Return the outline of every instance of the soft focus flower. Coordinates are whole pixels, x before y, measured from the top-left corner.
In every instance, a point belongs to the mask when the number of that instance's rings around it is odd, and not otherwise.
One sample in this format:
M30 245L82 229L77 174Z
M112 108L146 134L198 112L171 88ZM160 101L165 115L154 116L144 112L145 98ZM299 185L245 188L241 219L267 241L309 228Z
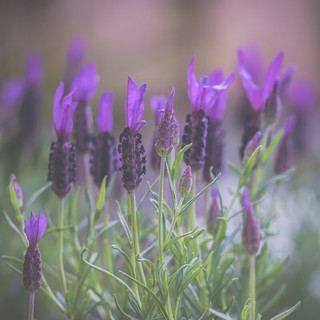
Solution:
M178 130L177 127L177 120L174 113L173 108L173 102L175 91L175 89L173 88L168 98L164 112L158 124L156 129L155 146L157 152L160 157L166 157L170 153L173 148L174 140Z
M35 215L32 211L30 221L25 219L24 231L26 235L29 242L29 246L26 252L24 257L23 272L23 281L24 285L28 290L32 292L36 292L39 288L41 284L42 272L40 250L39 252L38 243L39 239L43 236L47 226L47 220L41 211L36 219Z
M252 255L256 255L259 250L260 246L261 233L259 224L255 216L254 217L254 212L252 204L249 195L248 188L244 188L242 195L242 204L244 211L245 215L243 224L242 237L242 242L244 247L248 252L248 253Z
M278 86L279 88L279 82L275 81L273 88L269 96L266 101L264 111L264 121L267 125L271 125L275 124L278 118L280 111L280 104L279 91Z
M274 164L274 172L278 174L282 173L288 170L292 167L293 157L293 149L292 134L294 127L296 118L294 115L290 115L285 121L284 128L284 132L279 144Z
M131 77L128 77L127 96L125 104L126 127L120 135L120 143L118 148L121 158L122 165L120 169L122 173L122 181L125 189L129 192L131 192L137 188L141 183L143 174L145 174L146 170L145 162L146 164L145 150L142 144L142 137L138 130L147 123L141 118L144 110L144 103L143 99L147 87L144 83L139 89Z
M24 80L20 78L14 78L9 80L4 83L1 89L0 96L0 109L7 108L9 109L17 107L20 105L24 95Z
M28 85L34 86L38 86L42 84L43 78L43 71L42 60L41 56L39 52L32 52L28 57L26 69L26 80Z
M61 104L61 100L63 95L64 88L64 84L65 83L61 82L58 87L55 94L54 98L53 107L53 119L55 131L58 139L62 141L67 141L71 133L73 125L72 114L76 107L77 103L73 101L75 90L71 92L63 98L62 102Z
M221 215L221 210L219 200L219 195L217 189L213 186L211 189L211 202L210 206L208 210L207 219L207 229L209 233L213 236L216 234L219 224L219 220L218 219Z
M111 135L112 125L113 123L112 114L113 92L104 92L101 97L99 105L99 109L97 119L97 124L99 133L93 140L93 147L91 151L91 166L90 170L95 182L99 188L104 177L107 176L106 185L108 185L112 175L117 169L117 156L114 137Z
M75 100L79 101L80 102L89 102L92 98L96 91L97 90L100 78L96 72L96 69L94 64L93 63L89 63L89 64L82 68L80 72L73 81L72 84L72 90L77 89L74 96Z
M238 49L237 54L238 58L238 62L239 72L242 82L245 89L253 110L258 112L263 110L266 100L270 94L271 90L273 89L274 83L277 79L279 77L282 65L283 57L283 52L279 52L271 63L269 67L266 72L264 82L262 86L260 87L256 84L252 78L252 75L248 71L246 66L247 62L244 52L240 49Z

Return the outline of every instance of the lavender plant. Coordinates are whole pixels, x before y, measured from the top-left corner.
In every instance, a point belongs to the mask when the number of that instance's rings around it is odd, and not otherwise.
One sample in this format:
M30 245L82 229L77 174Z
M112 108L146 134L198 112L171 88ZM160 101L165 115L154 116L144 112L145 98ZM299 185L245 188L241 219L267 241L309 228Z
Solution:
M284 131L273 132L279 121L281 86L285 80L279 78L283 54L279 53L267 71L266 80L261 89L254 83L246 66L243 52L239 49L238 58L240 75L253 109L253 114L245 129L242 150L242 163L239 167L229 161L228 166L235 176L234 185L230 185L231 200L223 193L220 183L222 157L222 115L226 105L227 90L236 78L233 72L225 80L219 68L208 77L204 76L198 81L193 73L195 57L191 59L188 71L188 92L193 112L187 116L182 139L182 148L178 147L179 127L174 110L175 88L167 98L153 98L151 104L157 116L153 147L158 157L151 157L154 167L159 169L159 176L152 182L144 182L143 177L147 172L147 163L141 130L146 123L142 118L147 85L137 86L132 78L128 77L125 105L126 126L120 136L118 150L123 188L127 191L127 197L117 194L114 200L110 195L114 185L110 179L116 170L118 157L112 132L112 113L113 93L104 92L100 100L97 121L97 131L91 151L91 170L97 189L91 189L87 183L84 194L74 185L76 165L75 148L69 140L73 126L72 117L74 111L78 113L76 140L78 153L86 153L90 146L88 142L93 135L93 128L88 129L89 102L96 90L99 79L92 64L84 68L72 83L73 90L63 98L64 84L60 84L54 96L53 119L57 140L52 144L49 163L49 183L37 191L26 201L22 195L24 187L19 185L14 175L10 176L9 193L13 214L4 213L6 220L22 241L21 253L27 248L25 259L9 256L2 257L14 271L22 275L24 284L33 296L39 288L58 309L64 319L165 319L169 320L188 319L226 319L259 320L271 307L284 291L270 292L271 286L285 267L287 260L275 261L269 257L268 243L271 236L274 208L267 210L268 195L277 184L290 178L292 161L290 147L293 124L292 116L286 122ZM47 227L47 220L40 211L38 219L31 212L31 220L24 220L25 214L43 197L49 186L59 199L59 205L50 204L48 210L48 234L42 242L57 241L57 254L51 263L41 262L38 242ZM276 158L275 175L271 175L268 167L278 143L279 154ZM285 319L300 303L271 319ZM195 172L201 172L207 184L203 187ZM138 188L146 191L138 199L136 192ZM209 204L200 205L206 193ZM206 216L205 225L199 223ZM33 320L33 310L28 317Z

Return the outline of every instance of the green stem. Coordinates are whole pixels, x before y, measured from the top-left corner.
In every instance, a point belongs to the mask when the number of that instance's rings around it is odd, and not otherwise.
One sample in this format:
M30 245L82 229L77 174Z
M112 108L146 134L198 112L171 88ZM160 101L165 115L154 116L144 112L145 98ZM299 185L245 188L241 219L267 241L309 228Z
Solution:
M60 203L58 217L58 226L60 230L59 231L58 247L59 253L58 259L59 269L59 275L61 288L64 298L66 295L67 289L64 269L63 256L63 233L64 213L64 199L60 199Z
M250 306L250 320L255 320L255 307L256 303L255 294L255 257L254 255L250 255L249 260L249 286Z
M164 178L165 162L165 158L161 158L160 167L160 173L159 192L159 196L158 217L158 230L159 256L160 266L163 267L164 262L163 241L163 190Z
M35 296L35 292L30 292L29 295L29 307L28 320L33 320L34 318L34 306Z

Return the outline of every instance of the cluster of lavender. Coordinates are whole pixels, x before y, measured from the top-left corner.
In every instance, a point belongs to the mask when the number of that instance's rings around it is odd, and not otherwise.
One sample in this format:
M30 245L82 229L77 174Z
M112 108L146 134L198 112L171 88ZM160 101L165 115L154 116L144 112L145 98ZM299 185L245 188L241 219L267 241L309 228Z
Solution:
M129 288L129 295L135 299L134 314L145 314L145 288L152 292L153 302L165 319L179 319L182 314L187 316L186 310L180 314L181 305L192 306L192 302L182 294L195 278L195 289L200 298L201 311L217 314L210 306L213 290L209 284L218 258L221 243L227 242L226 233L227 219L235 200L240 197L243 211L242 244L250 259L249 270L250 320L256 319L255 303L255 257L259 252L263 235L254 203L259 197L258 189L261 183L261 172L271 149L275 147L273 133L275 126L279 126L281 104L289 102L288 89L293 72L292 65L281 75L283 52L278 53L266 72L262 87L257 86L254 72L261 68L242 50L238 50L239 74L251 107L251 111L245 125L240 152L243 169L239 169L239 183L231 204L225 210L217 182L223 166L224 131L222 121L227 102L227 91L235 80L235 71L225 78L222 69L216 69L208 76L204 76L197 80L194 71L195 56L191 59L188 70L188 94L193 111L187 115L182 137L182 146L177 156L169 161L173 149L179 146L179 125L173 108L175 92L173 88L167 100L164 96L156 96L151 99L151 105L154 112L156 125L150 159L152 168L159 171L159 193L154 195L153 203L158 215L157 229L159 261L156 267L147 259L142 258L139 220L135 194L146 171L146 157L140 130L146 123L143 119L144 97L147 87L145 83L139 88L132 78L128 77L125 107L126 126L120 136L118 149L112 134L113 121L112 116L113 92L105 92L101 95L97 120L98 135L94 136L90 103L98 87L99 77L92 63L81 68L84 49L78 41L71 46L66 82L59 85L53 98L53 121L57 140L51 144L48 179L53 190L60 200L59 219L59 276L65 303L56 302L60 309L72 318L66 303L70 287L64 271L63 244L63 231L64 224L63 201L75 182L90 188L90 183L87 173L91 173L94 184L103 191L109 185L113 174L120 169L123 186L128 193L127 217L130 227L125 224L129 237L131 256L124 254L128 262L133 289ZM24 261L23 270L24 285L32 294L40 288L42 274L40 254L37 243L44 233L48 222L41 211L37 219L31 212L31 220L24 221L24 231L29 242ZM299 110L298 106L286 119L274 164L274 172L279 175L292 168L293 146L292 133ZM199 248L198 237L202 234L197 232L195 199L211 187L211 200L207 207L207 233L213 243L210 249ZM176 297L183 296L181 301L173 303L169 288L183 270L197 264L195 260L205 256L208 262L200 263L187 285L182 285L183 289ZM39 85L39 73L33 67L27 82L30 95L25 93L23 99L31 100L33 89ZM162 283L156 291L147 286L156 281L156 275L152 277L140 261L148 261L157 271ZM15 204L23 196L14 176L10 180L10 194ZM12 84L11 88L3 88L1 101L9 101L11 93L16 89L15 97L21 99L20 87ZM170 187L174 209L170 210L164 196L165 171ZM203 180L209 184L196 196L196 174L202 172ZM94 238L95 218L89 218L88 227L89 248L94 245L90 241ZM175 183L179 175L182 157L186 165L179 179L179 202ZM123 281L109 270L103 272L123 287ZM228 310L223 303L218 306L227 316ZM85 262L96 270L100 269L82 257ZM190 235L194 237L192 246L186 240ZM165 259L169 250L173 255ZM69 141L72 131L74 142ZM194 253L188 257L188 250ZM186 232L182 233L183 226Z

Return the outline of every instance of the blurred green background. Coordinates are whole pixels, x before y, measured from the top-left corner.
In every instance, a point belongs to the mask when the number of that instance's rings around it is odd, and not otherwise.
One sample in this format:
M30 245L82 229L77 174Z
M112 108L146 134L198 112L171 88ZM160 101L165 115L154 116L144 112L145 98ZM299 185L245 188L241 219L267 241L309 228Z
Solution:
M204 1L179 0L147 1L74 0L62 1L34 0L0 2L0 88L7 79L24 75L27 55L36 49L42 54L44 74L38 147L27 146L17 149L6 144L7 133L1 129L0 146L0 209L11 213L6 194L10 173L15 172L24 192L25 199L47 182L47 160L51 141L55 138L51 119L53 95L60 81L65 80L67 49L70 42L74 37L81 37L87 42L87 53L86 62L94 62L101 78L98 92L91 103L95 114L100 94L105 91L115 91L114 116L114 135L118 136L124 126L124 104L127 76L131 75L138 84L147 83L148 87L145 102L145 119L150 124L141 130L144 137L148 137L153 131L153 116L149 102L152 95L168 95L172 87L176 87L175 109L181 124L190 108L187 93L187 67L192 56L196 55L195 73L198 77L211 72L214 68L222 67L226 74L237 69L236 49L248 45L256 45L261 49L266 67L280 49L286 53L284 67L293 64L297 68L294 77L308 79L317 88L317 98L305 132L307 143L303 151L295 154L295 171L292 182L281 188L277 199L278 217L274 224L277 235L272 243L271 250L276 257L283 258L290 255L290 261L279 284L287 283L288 289L275 310L294 305L300 299L303 305L289 319L317 319L320 311L320 143L319 85L320 81L320 4L319 0L245 1L220 0ZM0 260L0 319L26 319L28 298L21 279ZM241 109L244 93L238 75L236 81L230 88L228 106L224 120L226 131L226 145L225 158L239 164L238 153L243 129ZM0 212L0 254L22 256L23 248ZM36 312L38 319L58 319L56 311L40 292L37 296ZM38 202L33 211L44 210L53 198L49 190L44 196L43 207ZM44 259L51 262L50 251L39 243ZM220 184L227 183L230 172L226 169ZM149 148L152 142L145 138L145 145Z

